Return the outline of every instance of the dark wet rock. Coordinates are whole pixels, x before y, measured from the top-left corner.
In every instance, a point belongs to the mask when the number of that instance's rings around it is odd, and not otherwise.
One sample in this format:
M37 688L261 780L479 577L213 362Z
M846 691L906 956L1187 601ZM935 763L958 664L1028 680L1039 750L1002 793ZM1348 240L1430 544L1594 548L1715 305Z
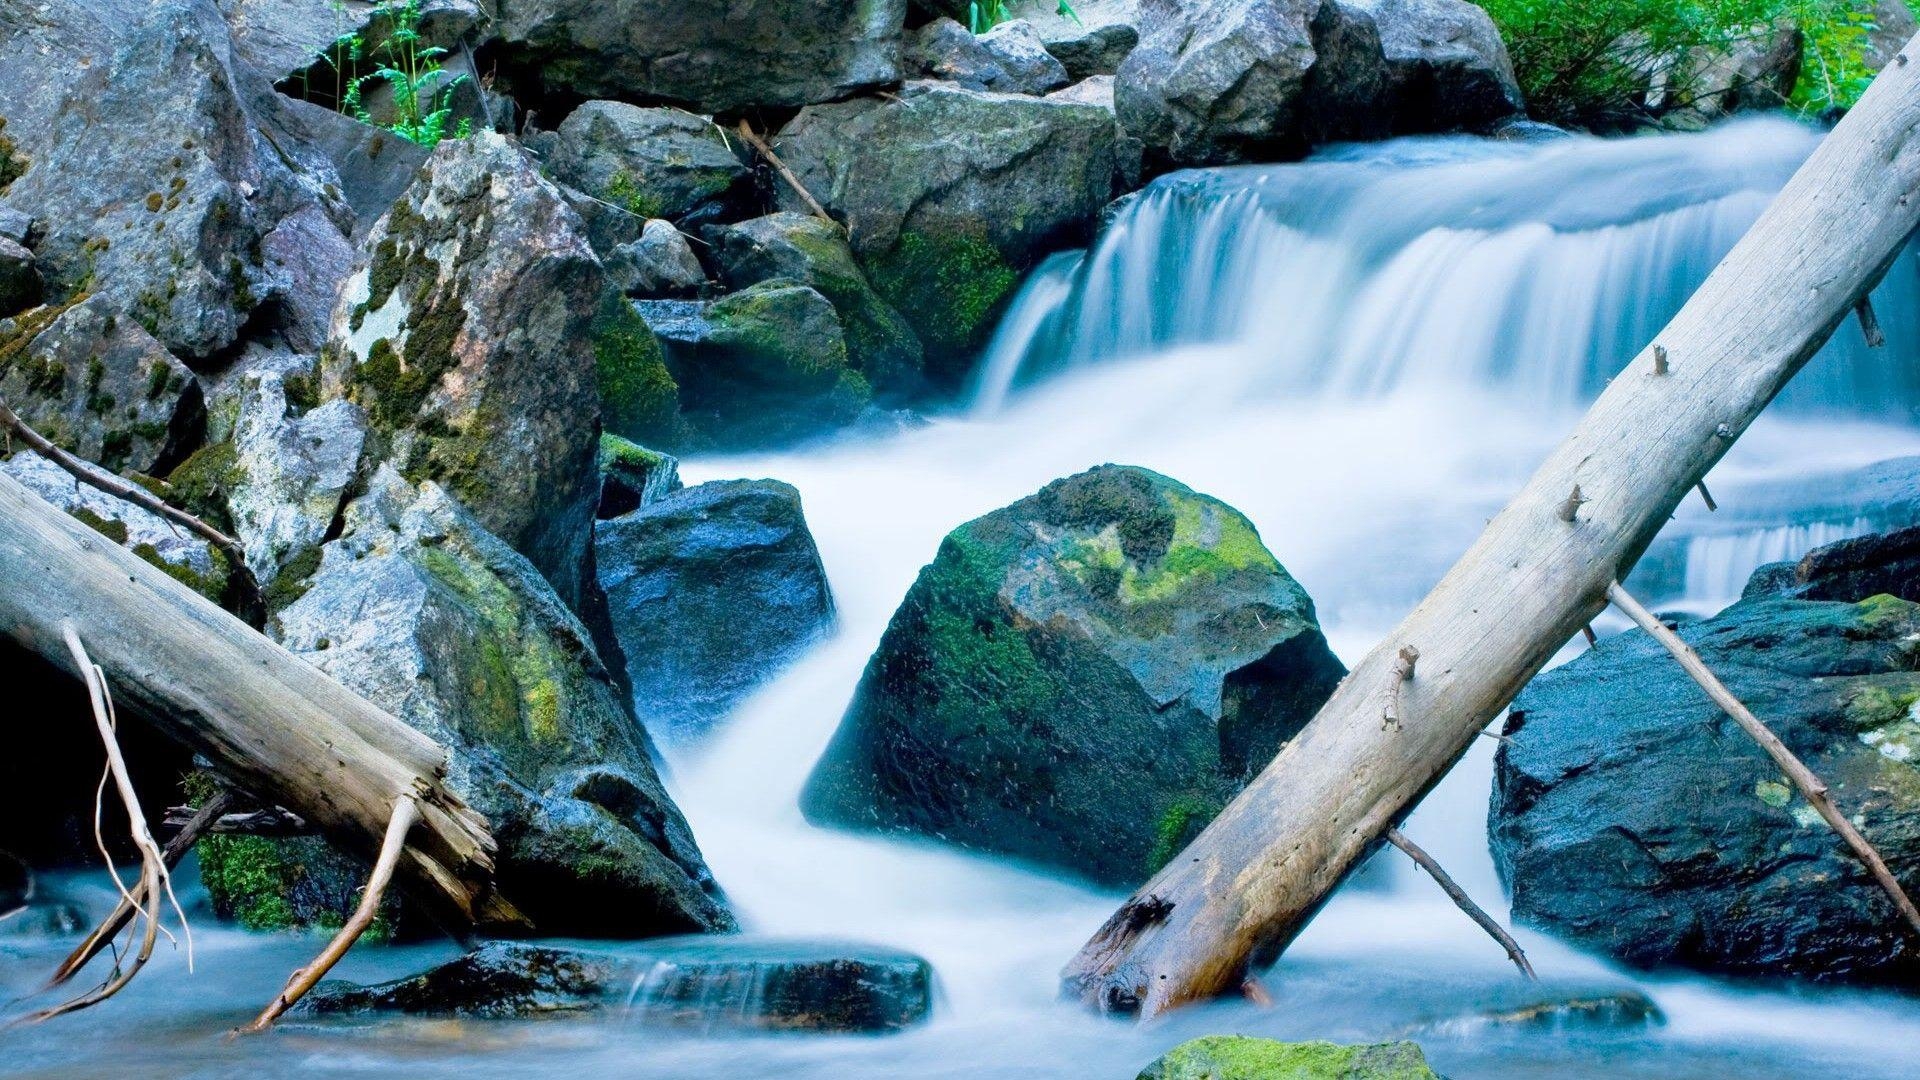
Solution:
M1386 68L1386 108L1391 111L1393 129L1402 132L1446 131L1463 128L1479 129L1499 120L1523 115L1523 102L1505 45L1494 22L1481 7L1466 0L1340 0L1346 6L1370 16L1378 32Z
M591 101L574 110L560 125L546 165L553 177L596 198L611 202L644 219L664 218L676 221L719 215L738 194L749 173L724 133L712 120L678 109L638 107L615 101Z
M1287 1042L1244 1036L1208 1036L1182 1043L1142 1071L1136 1080L1350 1080L1439 1080L1416 1043L1402 1042L1367 1045L1344 1045L1327 1042Z
M354 236L363 236L409 186L430 155L431 149L323 106L290 99L284 103L288 126L327 157L336 172L340 194L354 215Z
M1912 602L1920 602L1920 526L1845 540L1818 548L1795 563L1770 564L1754 572L1743 598L1754 599L1776 596L1805 600L1844 600L1886 594Z
M282 282L263 260L262 240L290 215L315 206L335 224L347 220L325 157L287 131L284 100L251 68L235 59L228 27L211 0L168 0L149 8L52 0L0 49L0 117L7 117L4 154L25 165L0 199L44 222L34 248L50 297L66 298L86 289L189 361L212 360L241 337L258 313L278 302ZM166 87L166 107L155 107L155 87Z
M1125 23L1112 23L1107 25L1074 27L1074 31L1049 33L1041 31L1045 47L1062 65L1071 80L1079 81L1098 76L1116 74L1120 65L1138 44L1139 34L1135 26Z
M287 349L310 355L316 353L327 343L333 309L342 285L353 267L354 248L326 214L315 204L284 217L259 243L263 272L269 281L274 303L268 311L274 338Z
M91 486L79 484L71 475L38 455L22 451L0 465L0 470L56 507L61 508L103 535L217 603L226 594L230 571L226 558L203 540L182 531L157 515Z
M1516 703L1498 754L1490 823L1496 865L1512 890L1514 918L1637 966L1674 965L1731 973L1911 984L1920 973L1920 952L1882 892L1761 750L1710 702L1647 634L1635 631L1609 639L1565 666L1537 677ZM1920 732L1913 706L1920 697L1920 606L1882 593L1848 602L1754 596L1709 619L1685 622L1677 632L1832 790L1832 796L1901 877L1912 882L1920 872ZM1849 584L1876 587L1856 559L1827 550L1834 577L1809 574L1809 591L1829 595Z
M790 942L713 938L599 950L497 942L416 976L365 988L335 981L322 984L299 1008L308 1016L396 1013L421 1016L523 1019L621 1007L631 1022L679 1027L858 1032L896 1031L923 1020L932 1010L932 968L919 957L882 948L827 942Z
M1516 1004L1494 1006L1448 1020L1425 1025L1426 1029L1459 1035L1490 1027L1524 1027L1562 1029L1573 1027L1590 1027L1618 1029L1657 1026L1665 1023L1665 1016L1651 998L1636 989L1541 997Z
M950 532L894 615L840 728L806 788L802 806L813 821L861 828L910 831L1056 866L1107 885L1141 882L1195 835L1316 711L1344 673L1316 626L1311 600L1264 547L1252 525L1232 508L1148 470L1108 465L1052 484L1035 495Z
M180 459L198 437L204 396L191 371L129 317L119 314L108 299L92 298L68 307L42 306L0 324L0 394L29 425L70 452L115 471L126 468L148 473Z
M798 106L845 97L899 80L899 41L907 0L867 0L853 5L835 0L525 0L501 8L494 28L510 61L533 70L546 88L579 96L674 103L709 112L735 112L756 106Z
M759 685L789 665L830 630L834 610L821 558L805 522L799 493L789 485L769 480L704 483L651 501L635 511L596 525L596 558L620 643L628 658L636 710L655 731L664 729L683 737L702 734Z
M389 466L382 466L364 495L347 508L343 536L328 544L303 596L279 612L272 626L281 644L449 749L451 786L494 825L500 888L543 932L631 936L724 929L732 925L688 828L657 778L644 734L582 625L528 561L497 539L433 482L412 487Z
M594 465L601 386L659 359L644 326L602 327L602 308L611 291L572 211L514 143L485 134L441 143L417 180L365 240L361 260L343 291L320 372L324 399L345 397L368 412L372 460L392 462L409 480L434 479L461 500L486 528L529 557L569 604L579 604L590 575L587 552L598 487Z
M741 289L780 277L812 287L832 303L843 327L850 367L862 374L879 395L900 398L910 394L920 385L923 347L908 322L878 295L854 257L843 230L810 214L782 212L707 231L713 257L728 288Z
M656 502L684 488L678 474L678 460L670 455L644 447L615 435L602 434L599 460L602 488L598 516L601 520L616 518Z
M707 275L686 236L668 221L656 219L646 222L639 238L616 247L605 260L608 274L614 285L631 297L654 298L690 295L707 285Z
M42 297L42 283L31 252L14 239L0 236L0 318L10 316L37 305Z
M791 279L766 280L705 306L679 327L660 332L667 341L666 364L679 388L682 416L698 439L709 446L740 447L789 444L841 428L857 419L873 396L869 382L849 365L846 338L836 309L821 293Z
M34 894L34 878L26 864L17 857L5 851L0 851L0 917L10 916L26 906Z
M947 381L958 381L1024 272L1051 250L1084 243L1095 218L1114 192L1116 131L1110 111L1096 106L973 91L947 83L915 82L894 99L869 98L805 109L781 131L774 147L806 187L850 227L852 247L880 296L907 319L926 349L929 369ZM782 209L805 211L797 195L781 191Z

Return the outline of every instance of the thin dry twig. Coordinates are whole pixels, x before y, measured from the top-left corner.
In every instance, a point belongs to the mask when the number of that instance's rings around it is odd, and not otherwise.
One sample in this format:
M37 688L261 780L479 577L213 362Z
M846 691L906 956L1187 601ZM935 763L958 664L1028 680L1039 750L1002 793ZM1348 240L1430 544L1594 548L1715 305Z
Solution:
M1403 645L1399 650L1391 674L1388 699L1382 714L1382 730L1390 726L1397 729L1401 726L1402 718L1401 702L1404 685L1414 677L1416 664L1420 656L1419 650L1411 645Z
M406 794L396 800L380 852L356 910L326 947L312 963L295 971L282 991L243 1032L249 1033L262 1032L318 983L339 961L373 922L406 845L407 835L418 817L419 807L414 795Z
M755 133L747 120L743 119L739 121L738 129L743 139L775 169L777 173L802 199L820 219L839 227L839 223L830 216L822 205L800 181L792 171L775 153L767 142Z
M1385 837L1429 874L1456 905L1497 942L1506 952L1509 958L1528 980L1537 982L1537 975L1517 941L1496 921L1475 903L1448 873L1427 853L1396 827L1389 827Z
M1633 621L1665 647L1697 685L1771 757L1803 797L1836 832L1871 873L1910 927L1920 934L1920 913L1877 851L1833 803L1826 784L1803 763L1796 755L1725 686L1691 647L1636 600L1616 581L1608 587L1607 598Z

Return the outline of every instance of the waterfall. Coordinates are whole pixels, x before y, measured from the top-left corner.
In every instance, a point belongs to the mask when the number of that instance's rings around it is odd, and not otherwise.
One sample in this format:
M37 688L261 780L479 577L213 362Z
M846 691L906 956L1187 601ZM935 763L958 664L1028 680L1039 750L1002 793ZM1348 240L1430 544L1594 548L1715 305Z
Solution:
M1338 399L1412 389L1497 388L1535 405L1587 400L1675 314L1819 141L1817 132L1784 119L1741 121L1702 135L1608 141L1571 137L1538 146L1467 138L1433 138L1335 149L1303 164L1188 171L1163 177L1124 206L1091 252L1052 260L1030 279L1003 326L973 400L976 411L1003 408L1010 389L1073 369L1195 345L1227 346L1248 355L1235 377L1240 392L1311 392ZM1858 326L1848 323L1782 397L1783 407L1798 412L1905 418L1920 402L1920 373L1891 350L1869 350ZM1920 265L1910 253L1875 294L1875 306L1891 333L1907 338L1920 329Z

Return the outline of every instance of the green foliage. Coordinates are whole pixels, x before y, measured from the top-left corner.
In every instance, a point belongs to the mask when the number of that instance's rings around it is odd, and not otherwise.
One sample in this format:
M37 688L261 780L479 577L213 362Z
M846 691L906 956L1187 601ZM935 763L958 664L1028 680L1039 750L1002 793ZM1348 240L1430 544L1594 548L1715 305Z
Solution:
M1522 90L1535 117L1552 122L1602 128L1631 126L1657 119L1663 110L1690 105L1688 58L1766 45L1779 25L1798 25L1804 40L1802 72L1786 105L1807 116L1850 106L1871 80L1865 53L1874 25L1874 0L1593 0L1577 4L1556 0L1482 0L1506 40ZM1664 102L1648 104L1659 71L1671 80Z
M971 0L969 7L969 29L976 34L984 33L996 26L1013 19L1009 0ZM1081 21L1069 0L1058 0L1056 11L1058 15L1071 19L1077 24Z
M341 109L365 123L375 124L412 142L431 147L447 137L464 138L471 134L471 122L463 119L449 128L452 117L451 94L469 80L466 74L442 79L445 49L423 44L420 32L421 0L398 0L375 8L376 24L384 22L388 30L367 56L363 34L346 35L337 40L328 57L337 71L344 70L343 60L351 63L370 58L375 68L369 73L355 76L347 82L341 101ZM378 123L363 105L363 95L368 84L386 83L393 92L394 114L391 123Z

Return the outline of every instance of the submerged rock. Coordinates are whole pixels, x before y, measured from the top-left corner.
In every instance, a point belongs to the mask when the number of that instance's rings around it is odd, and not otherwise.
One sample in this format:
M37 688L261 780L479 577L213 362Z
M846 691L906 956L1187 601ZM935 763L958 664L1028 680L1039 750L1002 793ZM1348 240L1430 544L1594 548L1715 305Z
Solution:
M1231 507L1145 469L1107 465L1065 480L952 531L896 611L832 743L808 783L802 804L811 820L828 824L915 832L1056 866L1110 886L1141 882L1190 840L1315 712L1344 673L1315 623L1312 602L1261 543L1252 525Z
M451 787L493 823L500 889L544 932L634 936L731 928L732 923L685 822L658 780L644 735L583 627L529 562L491 534L435 483L412 486L385 465L346 512L344 534L328 544L305 594L277 615L272 628L284 646L449 749Z
M920 957L883 948L827 942L791 942L709 938L605 950L590 950L497 942L416 976L364 988L336 981L323 984L298 1007L310 1016L374 1013L517 1019L618 1008L639 1024L681 1027L858 1032L896 1031L926 1019L932 1006L932 970Z
M789 485L770 480L705 483L646 503L633 512L596 525L596 559L618 639L628 658L636 712L682 737L701 734L755 688L794 661L831 629L833 606L824 568L803 516L799 493Z
M1498 755L1490 820L1495 863L1513 893L1513 917L1637 966L1674 965L1730 973L1913 984L1920 973L1920 951L1871 877L1759 748L1694 686L1669 655L1643 632L1610 638L1572 662L1536 678L1514 705ZM1920 605L1882 593L1852 602L1806 600L1754 594L1711 619L1684 622L1677 630L1740 699L1830 786L1832 797L1904 881L1920 880L1920 670Z
M1363 1045L1344 1045L1327 1042L1289 1042L1242 1036L1208 1036L1182 1043L1142 1071L1136 1080L1438 1080L1417 1043L1403 1042Z
M643 108L615 101L590 101L571 112L559 127L546 165L556 179L645 219L662 218L677 221L721 214L750 175L725 133L711 120L679 109Z
M870 98L806 108L781 131L773 147L806 187L849 227L852 248L879 294L907 319L927 351L929 369L949 381L959 380L1024 272L1051 250L1083 244L1099 211L1112 196L1116 173L1116 132L1111 112L1099 106L975 91L947 83L915 82L891 99ZM805 203L789 190L779 192L782 210L805 211Z
M324 398L346 398L367 411L372 460L392 462L409 480L434 479L461 500L485 527L532 560L568 604L579 606L588 577L587 551L598 488L594 466L599 403L597 367L619 349L605 341L598 322L608 286L575 216L517 147L502 137L485 134L441 143L415 183L366 238L363 260L343 290L320 371Z
M0 395L27 424L64 449L111 471L126 469L151 473L176 463L197 441L203 414L203 393L192 372L132 319L118 313L110 302L95 297L67 307L44 306L0 323Z
M533 72L547 89L573 95L681 104L707 112L736 112L758 106L798 106L841 98L899 80L899 41L907 0L864 0L853 5L836 0L527 0L500 7L494 27L508 60Z

